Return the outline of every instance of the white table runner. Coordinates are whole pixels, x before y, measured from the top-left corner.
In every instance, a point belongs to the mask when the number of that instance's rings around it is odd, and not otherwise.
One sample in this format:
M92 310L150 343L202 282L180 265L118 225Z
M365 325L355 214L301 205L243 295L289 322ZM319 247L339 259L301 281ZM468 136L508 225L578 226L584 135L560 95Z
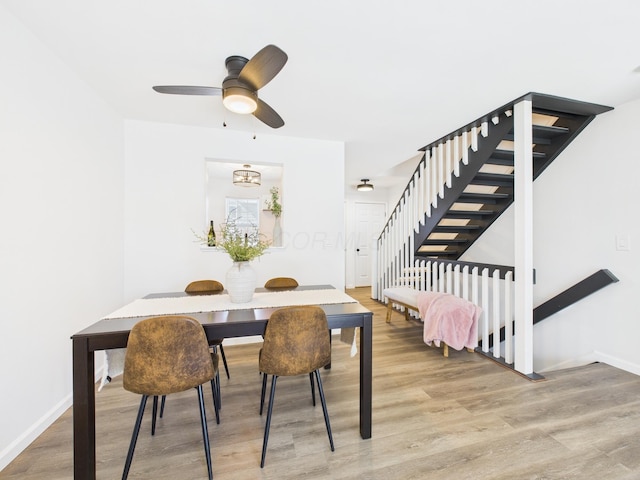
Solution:
M356 303L356 300L340 290L334 289L321 289L317 290L298 290L259 292L255 293L251 302L243 303L232 303L228 294L204 295L192 295L188 296L138 299L107 315L104 319L161 315L182 314L206 312L268 308L292 306L327 304Z

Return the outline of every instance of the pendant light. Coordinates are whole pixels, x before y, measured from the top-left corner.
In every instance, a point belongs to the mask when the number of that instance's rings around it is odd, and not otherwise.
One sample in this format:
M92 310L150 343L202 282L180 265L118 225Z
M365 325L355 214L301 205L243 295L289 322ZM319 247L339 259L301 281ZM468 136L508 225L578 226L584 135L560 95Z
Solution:
M250 169L252 165L248 165L244 164L242 169L237 170L233 171L233 184L237 186L248 187L261 186L261 176L260 172L256 171Z
M360 191L371 191L375 190L373 185L368 183L370 179L361 179L362 183L357 186L357 190Z

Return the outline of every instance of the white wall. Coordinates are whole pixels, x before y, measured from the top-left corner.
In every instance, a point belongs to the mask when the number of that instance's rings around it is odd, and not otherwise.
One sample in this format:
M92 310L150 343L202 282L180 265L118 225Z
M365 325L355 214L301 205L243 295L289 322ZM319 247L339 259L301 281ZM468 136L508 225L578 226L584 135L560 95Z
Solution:
M0 241L0 382L0 471L71 404L71 335L92 323L122 303L123 253L123 122L48 50L4 9L0 6L0 55L3 65L0 80L0 215L2 222Z
M342 242L344 235L344 148L342 143L266 135L260 135L254 140L250 133L228 130L181 126L126 120L125 227L125 300L129 301L151 292L180 291L193 279L212 278L225 282L225 273L233 263L225 253L206 251L197 243L191 230L200 231L204 230L205 204L204 161L208 158L224 159L241 163L279 163L283 165L283 247L275 249L252 263L257 273L259 285L272 276L293 276L302 284L331 284L338 288L345 288L345 275Z
M582 364L598 360L640 375L640 351L637 347L637 340L640 336L640 313L636 301L640 285L640 224L636 219L637 195L640 172L640 154L633 141L637 136L637 119L640 115L640 99L618 107L614 110L597 117L534 183L534 263L537 274L537 283L534 288L534 306L542 303L598 270L609 269L620 281L601 290L534 327L534 370L539 372ZM513 264L513 250L511 243L513 228L513 213L510 208L463 258L467 260ZM617 251L615 239L619 234L631 236L631 251Z

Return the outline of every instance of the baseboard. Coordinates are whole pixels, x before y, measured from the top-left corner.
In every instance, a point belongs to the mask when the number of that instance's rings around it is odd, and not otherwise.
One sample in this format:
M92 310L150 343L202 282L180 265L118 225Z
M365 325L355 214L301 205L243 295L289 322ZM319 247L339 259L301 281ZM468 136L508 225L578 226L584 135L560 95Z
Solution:
M540 370L536 369L536 372L543 374L546 372L550 372L560 370L578 367L586 365L592 363L600 361L595 351L590 353L582 356L566 360L563 361Z
M68 409L72 404L72 395L71 393L62 400L44 415L3 450L0 454L0 472L10 463L39 436Z
M596 351L595 353L599 361L628 372L632 373L636 375L640 375L640 365L600 352Z
M8 465L24 450L48 428L64 413L73 405L73 395L70 393L64 398L10 444L0 453L0 472ZM96 373L95 382L99 382L102 377L102 368Z
M640 365L632 363L610 355L597 351L593 351L593 352L549 366L541 370L535 370L542 375L543 373L582 366L596 362L605 363L609 365L634 374L636 375L640 375Z

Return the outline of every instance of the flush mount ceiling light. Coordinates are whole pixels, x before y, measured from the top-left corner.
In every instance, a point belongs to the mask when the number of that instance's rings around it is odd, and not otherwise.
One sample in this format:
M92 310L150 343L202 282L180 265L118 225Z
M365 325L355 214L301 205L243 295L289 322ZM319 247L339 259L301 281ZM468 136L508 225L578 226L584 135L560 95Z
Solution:
M374 190L374 186L368 183L370 179L361 179L362 183L357 186L357 190L360 191L372 191Z
M244 169L236 170L233 173L233 184L239 186L245 187L260 186L261 184L261 175L258 171L250 170L251 165L243 165Z
M256 93L244 88L236 86L237 87L229 87L223 90L223 103L226 108L235 113L242 114L249 114L254 112L257 108L257 97Z

